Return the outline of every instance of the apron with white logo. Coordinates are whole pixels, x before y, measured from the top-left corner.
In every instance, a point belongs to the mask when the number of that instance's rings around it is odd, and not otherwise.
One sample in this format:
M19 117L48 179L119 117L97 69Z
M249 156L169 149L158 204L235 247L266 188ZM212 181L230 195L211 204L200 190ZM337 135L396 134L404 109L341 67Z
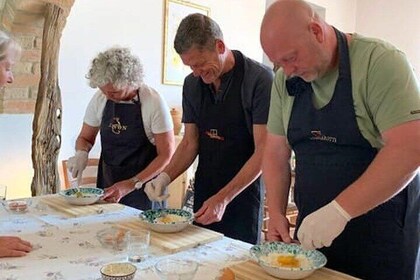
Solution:
M195 179L194 206L194 212L198 211L204 202L223 188L239 171L254 152L254 145L253 136L249 133L242 104L241 91L243 76L243 58L239 53L235 58L236 63L231 83L223 101L215 103L212 98L212 94L207 85L202 84L202 101L199 118L199 164L197 168ZM259 241L261 230L262 209L261 188L261 181L259 177L242 192L227 206L222 220L204 227L220 232L229 237L255 244Z
M117 182L131 178L149 165L157 155L156 147L149 141L145 132L141 112L141 104L123 103L118 103L108 100L104 109L100 131L102 148L98 170L98 177L97 186L100 188L106 188L111 186ZM120 202L121 203L138 209L145 210L152 208L152 203L142 189L134 191L125 196Z
M332 98L329 103L322 108L316 109L313 104L312 98L314 94L311 84L297 77L289 79L286 83L289 94L295 96L293 107L288 129L288 140L296 155L296 164L295 201L299 211L297 222L297 228L306 216L327 204L365 172L378 152L360 133L356 119L353 98L348 47L345 35L336 30L339 55L339 75ZM419 279L419 255L420 217L419 176L417 176L404 190L388 201L365 214L350 221L342 233L335 239L330 247L320 249L328 258L327 266L363 279L393 280L398 279Z

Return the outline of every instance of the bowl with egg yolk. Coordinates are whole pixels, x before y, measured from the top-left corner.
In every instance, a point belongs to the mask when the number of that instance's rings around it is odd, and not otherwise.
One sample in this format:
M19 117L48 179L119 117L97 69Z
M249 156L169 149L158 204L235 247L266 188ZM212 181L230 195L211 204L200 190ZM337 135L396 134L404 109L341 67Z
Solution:
M306 277L313 273L316 270L325 266L327 259L322 253L316 250L304 250L299 244L289 244L281 242L268 242L261 244L252 246L250 249L250 254L267 273L275 277L285 279L301 279Z
M87 185L85 186L81 186L77 188L72 188L60 191L59 194L65 199L67 203L74 205L88 205L96 203L103 195L104 194L104 190L99 188L94 187L94 186Z
M158 232L167 233L179 232L186 228L193 220L193 216L191 212L181 209L152 209L144 211L140 215L140 219L150 230Z

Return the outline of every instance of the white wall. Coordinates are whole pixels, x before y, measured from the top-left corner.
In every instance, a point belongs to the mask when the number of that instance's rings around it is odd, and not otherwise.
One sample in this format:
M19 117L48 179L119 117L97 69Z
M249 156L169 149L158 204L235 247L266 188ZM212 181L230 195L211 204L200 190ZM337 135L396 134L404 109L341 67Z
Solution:
M366 36L370 36L383 39L393 44L406 53L415 70L418 78L420 76L420 19L419 15L420 9L420 0L414 0L390 1L376 0L357 0L356 32Z
M20 115L0 114L0 185L7 185L7 199L18 197L27 197L31 196L30 187L33 175L33 171L31 159L31 140L33 115L29 114Z

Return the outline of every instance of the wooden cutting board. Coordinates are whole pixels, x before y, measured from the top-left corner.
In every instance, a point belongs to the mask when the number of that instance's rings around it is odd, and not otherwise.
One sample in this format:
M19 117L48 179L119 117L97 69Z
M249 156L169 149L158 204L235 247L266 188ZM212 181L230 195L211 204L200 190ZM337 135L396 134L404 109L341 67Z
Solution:
M263 270L256 262L252 261L247 261L229 267L230 271L231 269L235 275L235 280L278 280L280 279L270 275ZM326 268L321 268L309 276L304 279L307 280L353 280L358 279L354 277Z
M170 253L174 253L218 240L223 238L223 234L207 229L193 225L190 225L181 232L171 233L162 233L151 231L151 236L150 241L153 246L156 246L170 252ZM118 227L130 230L143 229L147 228L140 220L133 220L131 221L117 224Z
M62 213L68 217L78 217L99 214L116 211L123 209L125 205L114 203L98 203L90 205L86 205L82 206L74 205L69 204L64 198L58 195L50 195L42 198L42 202L52 208Z

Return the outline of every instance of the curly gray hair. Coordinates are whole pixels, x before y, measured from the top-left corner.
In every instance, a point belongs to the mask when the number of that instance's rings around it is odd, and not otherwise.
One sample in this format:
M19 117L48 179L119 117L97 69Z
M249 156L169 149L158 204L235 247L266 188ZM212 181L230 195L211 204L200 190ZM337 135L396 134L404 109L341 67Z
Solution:
M86 77L89 81L89 87L95 88L103 86L111 82L115 88L120 89L128 86L129 87L135 89L139 88L143 82L143 67L139 58L131 53L130 49L126 48L114 47L98 54L92 61L91 66Z
M21 51L21 47L17 41L6 33L0 30L0 61L3 61L8 55L12 55L14 59L18 59L20 55Z

